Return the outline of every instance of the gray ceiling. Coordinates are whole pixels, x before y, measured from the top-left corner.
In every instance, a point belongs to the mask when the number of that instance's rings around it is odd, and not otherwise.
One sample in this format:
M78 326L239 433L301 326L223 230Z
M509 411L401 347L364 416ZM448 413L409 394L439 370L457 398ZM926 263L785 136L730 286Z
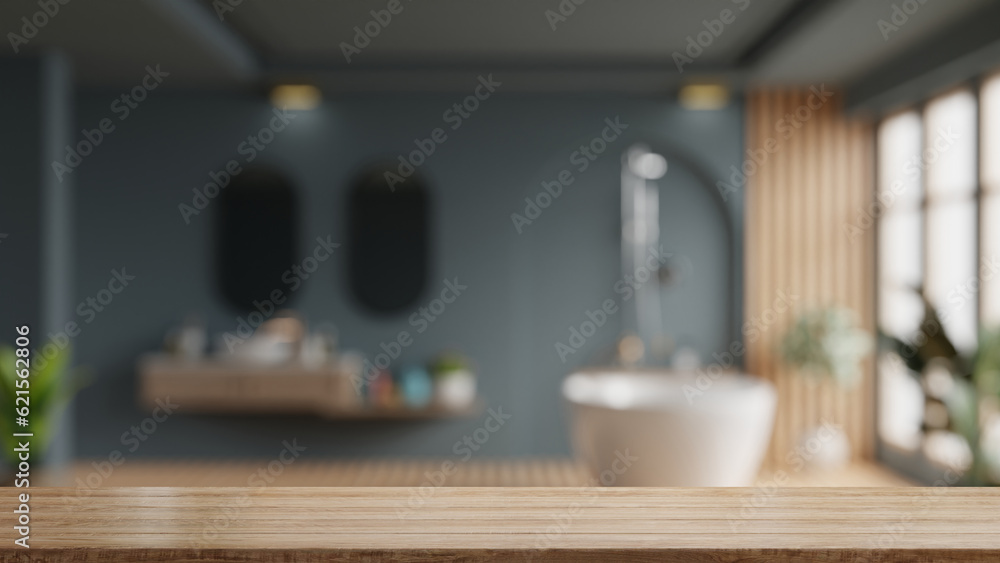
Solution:
M546 10L557 10L561 0L400 0L403 10L348 64L339 47L372 19L370 10L384 8L389 1L253 0L79 0L65 4L22 50L31 52L56 48L71 56L81 86L98 88L130 86L143 75L146 64L157 64L172 72L169 87L212 89L242 87L279 80L306 80L345 90L358 83L363 88L448 88L449 72L500 69L518 72L523 86L545 82L586 89L585 71L591 84L610 85L630 72L637 89L667 88L681 79L671 54L684 51L688 38L706 30L702 20L717 19L726 8L736 15L682 78L708 72L763 83L849 83L987 3L991 0L937 0L925 2L887 41L878 27L878 19L889 19L898 0L587 0L553 30L546 18ZM38 11L37 0L6 0L0 4L0 30L20 31L22 18ZM219 2L238 4L220 20L212 7Z
M732 0L587 0L553 30L544 12L559 5L559 0L543 2L537 0L413 2L402 0L403 9L355 61L365 63L463 63L471 61L504 61L670 63L670 52L684 50L687 36L703 31L702 20L717 19L723 9L733 10L736 19L699 58L699 62L723 65L734 63L742 50L796 0L759 1L742 12ZM339 47L341 41L351 41L355 29L372 19L369 10L386 2L335 2L311 0L289 0L282 3L248 0L228 18L234 27L260 43L268 56L287 61L321 61L334 64L346 64Z
M885 36L879 26L879 19L892 24L893 5L902 5L904 0L847 0L832 3L812 24L799 28L777 49L764 62L755 74L755 78L765 82L815 82L819 81L850 82L892 59L968 14L997 0L928 0L895 31L888 30Z

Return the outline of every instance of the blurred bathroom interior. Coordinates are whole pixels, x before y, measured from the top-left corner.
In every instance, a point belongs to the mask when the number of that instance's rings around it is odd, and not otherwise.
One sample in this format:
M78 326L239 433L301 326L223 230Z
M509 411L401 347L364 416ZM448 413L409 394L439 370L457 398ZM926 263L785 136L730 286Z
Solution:
M106 485L181 485L714 486L844 486L979 485L1000 483L1000 22L1000 4L984 0L718 0L384 1L144 0L11 0L0 5L0 112L7 134L0 160L0 355L4 481L13 479L18 357L29 357L32 400L27 426L44 456L44 480L85 491Z

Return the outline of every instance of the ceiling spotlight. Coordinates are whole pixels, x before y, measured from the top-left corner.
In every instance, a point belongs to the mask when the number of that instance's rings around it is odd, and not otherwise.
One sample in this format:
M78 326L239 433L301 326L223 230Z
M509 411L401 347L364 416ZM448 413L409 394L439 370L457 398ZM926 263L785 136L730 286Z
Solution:
M682 87L679 93L679 101L684 108L690 110L716 110L725 107L729 101L729 89L723 85L715 83L702 83L700 84L689 84Z
M270 97L271 103L276 107L281 109L302 111L315 109L319 105L321 98L321 94L318 88L312 85L300 84L285 84L276 86L271 90Z

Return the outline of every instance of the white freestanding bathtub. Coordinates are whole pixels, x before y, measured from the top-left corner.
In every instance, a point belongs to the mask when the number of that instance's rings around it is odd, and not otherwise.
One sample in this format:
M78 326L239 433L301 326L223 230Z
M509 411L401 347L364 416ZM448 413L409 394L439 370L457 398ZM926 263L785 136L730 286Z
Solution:
M562 392L570 407L570 429L576 453L603 485L632 486L749 486L754 483L771 436L776 402L776 392L770 383L752 376L728 373L701 374L667 371L617 371L612 368L607 370L590 370L573 373L563 383Z

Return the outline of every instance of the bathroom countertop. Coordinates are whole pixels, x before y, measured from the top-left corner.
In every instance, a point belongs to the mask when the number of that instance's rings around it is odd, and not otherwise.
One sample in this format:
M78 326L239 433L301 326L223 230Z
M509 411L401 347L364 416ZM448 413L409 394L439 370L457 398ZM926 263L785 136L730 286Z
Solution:
M76 489L0 489L0 496L9 524L0 528L0 561L293 561L366 560L417 561L437 556L464 560L605 561L619 559L732 562L799 561L1000 561L1000 488L786 488L760 489L490 488L428 488L334 487L118 488L98 489L82 494ZM19 533L11 526L17 493L30 493L30 551L13 544Z

